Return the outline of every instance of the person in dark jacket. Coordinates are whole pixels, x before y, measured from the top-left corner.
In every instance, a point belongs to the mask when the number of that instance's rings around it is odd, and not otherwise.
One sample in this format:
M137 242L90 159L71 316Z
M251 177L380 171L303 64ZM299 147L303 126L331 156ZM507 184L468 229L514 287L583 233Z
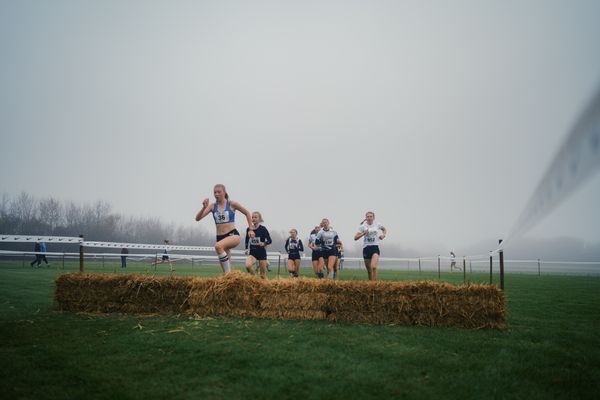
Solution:
M285 249L288 254L288 271L292 277L298 277L300 268L301 258L300 253L304 251L303 245L302 241L298 237L298 233L296 229L290 229L290 237L288 237L285 243Z
M128 248L124 247L121 251L121 268L126 268L126 259L127 261Z
M35 266L33 265L37 263L36 268L38 268L41 264L42 259L41 254L39 254L41 251L41 245L39 241L36 241L34 246L35 258L30 264L31 268Z
M268 230L263 224L263 219L260 212L253 212L252 214L253 230L253 235L250 234L250 228L247 228L246 232L245 245L247 257L245 265L248 272L254 275L254 265L258 260L260 275L261 278L266 279L267 257L266 246L273 243Z

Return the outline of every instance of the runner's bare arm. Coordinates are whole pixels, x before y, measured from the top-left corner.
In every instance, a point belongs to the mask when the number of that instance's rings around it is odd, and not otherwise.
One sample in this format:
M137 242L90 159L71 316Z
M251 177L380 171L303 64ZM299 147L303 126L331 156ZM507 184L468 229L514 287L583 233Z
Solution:
M230 203L234 210L238 210L244 214L246 216L249 228L250 228L249 234L251 238L254 237L254 231L253 233L254 225L252 219L251 213L244 207L239 203L234 201L231 201Z
M210 213L213 207L213 204L209 202L208 198L207 198L203 200L203 208L196 214L195 221L199 221Z

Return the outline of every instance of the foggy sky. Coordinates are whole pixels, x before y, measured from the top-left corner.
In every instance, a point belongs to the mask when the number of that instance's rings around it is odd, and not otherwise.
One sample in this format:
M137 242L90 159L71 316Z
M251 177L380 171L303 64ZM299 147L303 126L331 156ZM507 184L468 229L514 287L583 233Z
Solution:
M232 197L251 210L260 210L269 229L286 230L295 226L303 237L325 216L344 241L350 242L366 210L373 210L389 231L388 240L411 247L455 249L501 238L509 231L582 108L600 84L600 1L352 1L210 1L97 1L0 1L0 191L81 201L108 200L120 212L191 224L205 197L212 198L213 184L224 183ZM597 205L600 201L600 178L596 177L529 233L530 237L578 237L600 243ZM196 226L214 231L214 223L207 218ZM238 213L238 228L246 229L243 217Z

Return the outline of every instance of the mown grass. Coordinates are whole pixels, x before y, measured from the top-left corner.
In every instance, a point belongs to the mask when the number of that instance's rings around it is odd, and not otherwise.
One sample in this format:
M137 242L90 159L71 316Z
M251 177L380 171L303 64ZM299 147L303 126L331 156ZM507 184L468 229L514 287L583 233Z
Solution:
M3 398L59 399L214 398L240 399L253 398L470 398L596 398L600 387L600 277L509 274L505 277L510 329L481 331L394 326L376 326L314 321L280 321L249 319L196 319L185 316L88 315L56 312L52 299L54 278L65 271L77 269L75 265L67 263L66 268L32 269L19 263L2 262L0 267L0 382ZM438 274L381 270L381 279L434 279ZM217 267L177 265L176 274L209 276L218 274ZM168 274L166 266L151 267L139 264L128 267L129 272ZM86 263L88 271L113 272L112 264ZM362 279L367 273L357 270L344 270L343 279ZM462 282L462 274L445 273L441 278L458 283ZM472 274L470 280L486 282L487 274Z

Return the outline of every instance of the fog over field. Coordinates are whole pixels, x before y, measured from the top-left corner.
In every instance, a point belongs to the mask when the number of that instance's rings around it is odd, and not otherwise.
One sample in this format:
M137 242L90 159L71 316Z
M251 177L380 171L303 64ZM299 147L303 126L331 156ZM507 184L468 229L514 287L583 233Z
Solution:
M326 216L351 251L359 252L351 240L366 211L373 210L390 232L382 248L383 255L414 256L444 253L475 254L489 251L508 234L579 115L600 86L600 1L331 1L309 2L275 1L118 1L86 2L59 0L50 2L0 0L0 195L4 192L6 211L23 191L38 201L51 198L62 204L91 205L104 201L119 218L160 221L164 226L191 230L187 238L212 238L215 224L208 218L196 224L193 220L205 197L212 198L213 184L224 183L231 197L251 210L261 211L270 230L284 233L296 227L302 238ZM600 260L600 178L597 174L506 251L512 256ZM244 218L238 213L238 230L246 229Z

